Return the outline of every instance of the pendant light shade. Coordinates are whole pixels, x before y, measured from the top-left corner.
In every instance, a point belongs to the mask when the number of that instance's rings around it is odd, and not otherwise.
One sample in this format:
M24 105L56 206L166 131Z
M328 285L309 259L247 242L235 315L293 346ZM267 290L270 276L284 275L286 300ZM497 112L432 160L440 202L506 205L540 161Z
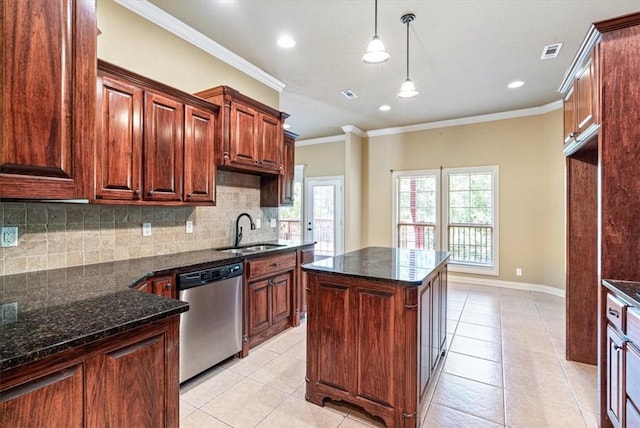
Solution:
M401 20L407 27L407 73L406 78L402 85L398 94L398 97L403 98L411 98L417 96L418 92L409 77L409 24L415 19L415 15L411 13L402 16Z
M377 33L377 0L375 0L374 37L368 45L367 51L362 57L363 62L372 64L386 62L390 57L389 53L385 51L384 45Z

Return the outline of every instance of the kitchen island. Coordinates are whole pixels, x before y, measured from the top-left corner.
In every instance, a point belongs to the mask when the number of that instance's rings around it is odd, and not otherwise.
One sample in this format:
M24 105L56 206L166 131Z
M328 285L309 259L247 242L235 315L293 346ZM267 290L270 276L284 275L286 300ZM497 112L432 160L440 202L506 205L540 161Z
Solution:
M361 407L370 414L380 417L388 427L417 427L427 411L426 393L428 384L444 351L446 342L447 252L376 247L370 247L304 265L303 270L307 276L308 310L306 400L321 406L325 399L344 401Z

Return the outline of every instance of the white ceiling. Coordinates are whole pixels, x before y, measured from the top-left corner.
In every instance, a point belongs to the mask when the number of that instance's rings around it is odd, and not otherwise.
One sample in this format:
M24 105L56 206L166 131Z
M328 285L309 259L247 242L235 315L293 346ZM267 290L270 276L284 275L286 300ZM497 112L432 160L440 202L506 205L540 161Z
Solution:
M378 32L391 56L389 62L374 65L366 64L360 60L374 31L374 0L149 0L153 4L286 84L280 96L280 109L291 115L288 122L301 140L342 134L341 126L354 125L365 131L452 119L542 106L561 99L557 89L591 23L640 10L640 1L596 0L432 0L413 1L378 0ZM420 93L418 97L406 101L395 96L406 74L406 27L399 18L409 11L417 15L410 28L410 76ZM557 59L540 60L543 46L559 42L564 43ZM283 32L292 35L298 44L286 51L276 45L276 40ZM349 101L339 92L344 89L352 89L359 97ZM526 85L514 91L505 86L513 80L522 80ZM391 105L391 111L382 112L377 109L382 104Z

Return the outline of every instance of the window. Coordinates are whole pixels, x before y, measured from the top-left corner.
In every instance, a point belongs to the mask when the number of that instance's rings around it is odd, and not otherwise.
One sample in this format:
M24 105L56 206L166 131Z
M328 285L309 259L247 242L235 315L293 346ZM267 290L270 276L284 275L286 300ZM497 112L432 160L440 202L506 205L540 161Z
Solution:
M279 208L279 216L278 239L283 240L289 240L298 242L302 241L302 182L304 165L295 165L293 190L294 202L293 206L283 206Z
M497 184L498 180L498 166L402 172L393 172L394 200L394 241L398 247L445 250L451 253L451 270L471 273L498 274Z

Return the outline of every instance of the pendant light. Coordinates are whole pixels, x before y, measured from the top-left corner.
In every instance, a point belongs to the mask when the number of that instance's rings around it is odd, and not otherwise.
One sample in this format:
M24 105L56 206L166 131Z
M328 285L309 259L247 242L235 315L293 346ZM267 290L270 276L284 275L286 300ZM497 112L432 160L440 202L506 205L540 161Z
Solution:
M401 86L400 91L398 94L398 97L403 98L411 98L417 96L418 92L415 88L415 86L409 77L409 25L415 18L415 14L409 13L402 16L401 19L402 23L405 23L407 27L407 72L406 79Z
M390 57L389 53L385 51L384 45L382 41L379 37L377 33L377 0L375 0L375 6L374 29L374 34L373 38L369 44L368 43L367 51L362 57L362 61L370 64L381 63L387 61Z

